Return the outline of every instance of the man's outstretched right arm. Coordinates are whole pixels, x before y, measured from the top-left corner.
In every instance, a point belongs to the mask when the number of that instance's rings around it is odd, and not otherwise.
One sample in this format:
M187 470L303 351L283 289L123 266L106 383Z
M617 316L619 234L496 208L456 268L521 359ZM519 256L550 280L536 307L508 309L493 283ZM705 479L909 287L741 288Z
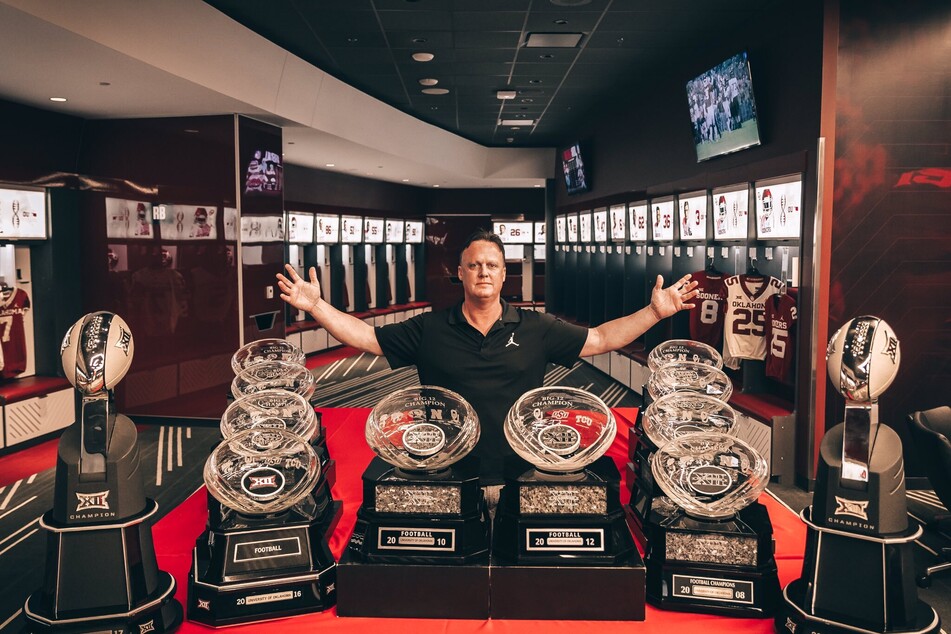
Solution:
M278 273L277 278L282 300L297 309L306 311L331 335L342 343L368 353L379 355L383 354L373 327L361 320L338 310L321 298L320 287L314 267L310 267L308 274L310 281L303 279L289 263L285 265L288 276Z

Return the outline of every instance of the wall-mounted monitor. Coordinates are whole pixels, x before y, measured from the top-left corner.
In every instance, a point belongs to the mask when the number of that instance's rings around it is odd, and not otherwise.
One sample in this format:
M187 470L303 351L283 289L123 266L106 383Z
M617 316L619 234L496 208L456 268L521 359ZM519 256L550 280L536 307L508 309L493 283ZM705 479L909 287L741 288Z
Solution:
M533 255L534 261L539 262L544 262L546 259L546 246L542 244L536 244L533 248Z
M405 231L406 239L406 243L413 244L419 244L423 242L424 238L424 223L421 221L406 221L406 227Z
M563 244L567 242L566 215L560 215L555 217L556 239L556 243Z
M153 226L153 204L149 202L112 198L105 198L106 222L106 238L152 239L154 235ZM3 216L12 217L13 201L19 198L9 192L17 190L1 190L0 195L0 212Z
M567 243L577 243L579 240L579 230L578 228L579 218L577 213L571 213L566 216L567 238Z
M43 190L0 189L0 240L43 239L48 238L47 227L47 218L46 195Z
M707 215L707 192L696 192L679 196L677 203L678 211L678 223L681 241L706 241Z
M576 143L567 148L562 151L561 158L563 171L567 192L570 195L590 191L590 186L589 175L586 170L582 155L580 144Z
M518 222L502 221L500 222L493 222L493 232L500 237L503 244L532 244L534 228L532 222Z
M534 244L546 244L546 222L534 222Z
M363 242L363 218L356 216L347 216L345 215L341 217L341 242L347 244L353 244Z
M592 211L587 211L579 212L579 240L583 243L591 243L593 239L593 234L592 227L593 223L592 216Z
M593 224L593 231L594 241L597 243L604 243L608 241L608 212L607 208L600 208L594 210L592 214Z
M340 216L336 215L320 214L315 214L315 234L314 241L319 244L337 244L340 240Z
M289 243L298 244L310 244L314 242L314 215L309 213L295 212L288 212L288 221L287 238Z
M625 204L619 205L612 205L609 210L610 228L610 236L611 240L616 242L625 240L626 236L627 223L626 219L627 209Z
M686 83L688 104L698 162L760 144L756 109L749 63L745 51L728 59Z
M405 238L405 224L403 220L397 219L387 219L385 222L385 241L388 243L403 243Z
M669 198L665 200L652 200L649 205L650 215L650 220L652 231L652 240L661 242L672 241L674 233L674 201Z
M713 239L718 241L725 240L743 240L747 239L748 226L749 184L738 184L713 190L711 215L713 215Z
M645 242L647 238L648 214L648 206L646 202L641 201L639 202L633 202L628 204L628 214L630 238L631 242Z
M801 208L802 182L800 174L763 181L758 181L755 185L756 207L756 237L760 240L798 240L801 236Z
M384 242L385 232L384 219L380 218L370 218L368 217L364 219L364 242L370 244L381 244Z

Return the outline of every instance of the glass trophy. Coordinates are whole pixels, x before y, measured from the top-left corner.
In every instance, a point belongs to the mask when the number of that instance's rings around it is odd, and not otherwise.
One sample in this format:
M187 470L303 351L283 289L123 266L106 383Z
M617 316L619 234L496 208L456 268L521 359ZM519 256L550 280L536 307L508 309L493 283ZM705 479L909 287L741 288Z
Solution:
M578 565L612 565L626 560L634 550L634 543L625 523L619 497L620 475L612 460L604 456L616 436L616 423L612 412L598 397L579 389L567 387L542 387L525 393L510 409L504 423L504 434L515 452L534 467L520 474L507 477L495 519L495 552L502 561L518 564Z
M724 402L728 402L733 390L732 382L726 374L715 366L693 361L676 361L662 366L652 372L648 379L647 385L649 394L652 400L656 400L662 396L677 391L690 391L716 398Z
M301 395L305 400L309 400L315 390L315 379L311 371L304 366L286 361L271 360L262 362L249 366L238 373L232 383L231 390L232 394L235 399L264 390L285 390Z
M252 426L226 438L213 450L204 467L204 478L207 489L222 508L217 517L211 514L207 528L197 540L189 580L188 618L214 627L281 617L327 609L335 603L336 564L327 546L314 497L321 480L320 460L310 442L287 429L276 426Z
M333 482L329 475L334 473L335 462L329 459L324 431L317 414L312 406L299 394L282 390L265 390L241 397L230 404L221 419L220 426L222 437L228 439L243 431L251 429L285 429L309 443L317 454L321 468L321 476L315 484L312 495L315 507L312 514L320 518L319 522L329 532L339 517L342 505L334 502L331 493ZM218 507L213 496L209 501L210 521L214 521Z
M665 341L654 347L648 356L648 368L652 372L663 366L680 361L689 361L711 366L721 370L723 366L722 358L718 351L712 347L699 341L679 339Z
M370 411L365 428L366 441L376 455L363 473L363 501L357 512L356 523L338 567L339 582L351 590L342 594L337 605L337 615L350 616L487 619L489 599L489 525L484 498L479 479L479 460L470 453L480 438L479 418L473 407L458 393L439 387L425 385L401 389L385 397Z
M915 580L915 543L923 533L921 526L908 521L902 444L898 433L878 419L878 397L887 389L897 374L901 357L897 334L885 321L873 316L861 316L848 321L830 338L826 358L828 378L845 400L844 421L828 430L821 441L813 504L799 514L807 529L802 575L784 589L781 610L775 617L776 630L836 634L850 632L911 632L933 634L943 630L937 612L918 597Z
M132 334L124 320L111 312L94 312L86 315L69 328L59 350L64 372L77 391L76 422L64 431L58 445L53 508L39 518L39 526L47 531L47 551L43 586L28 598L22 610L30 632L173 632L182 621L182 607L174 598L177 583L170 574L158 568L150 527L159 509L156 502L145 495L136 426L129 418L114 411L113 390L131 366L134 350Z
M300 348L283 339L270 338L253 341L243 346L236 351L231 360L231 366L236 376L249 367L268 361L281 361L301 366L305 364L306 356Z
M661 397L652 403L645 409L642 421L644 431L655 447L660 447L672 440L688 434L702 432L712 432L735 435L738 423L736 414L732 407L718 399L695 392L675 391Z

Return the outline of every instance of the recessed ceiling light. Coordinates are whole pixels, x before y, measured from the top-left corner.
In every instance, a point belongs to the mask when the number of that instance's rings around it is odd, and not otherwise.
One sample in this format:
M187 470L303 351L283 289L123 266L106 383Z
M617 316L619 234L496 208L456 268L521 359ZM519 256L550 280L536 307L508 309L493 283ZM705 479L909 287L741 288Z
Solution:
M513 137L508 137L507 139L506 137L506 142L511 143L515 140L514 139Z
M191 134L195 134L199 133L199 130L195 129L184 129L184 132L187 133Z
M348 43L356 43L359 41L357 37L348 37L347 40Z
M539 84L543 83L543 80L539 79L533 79L528 81L531 84Z
M328 163L324 165L327 167L335 167L335 163Z
M497 99L502 100L514 99L518 93L514 90L498 90L496 95Z
M539 188L543 186L539 184L535 184L534 186L535 188Z
M532 32L526 36L523 46L530 48L577 48L584 35L580 32L558 33L540 32Z
M541 59L546 60L554 59L554 55L552 54L543 54L539 55L540 60Z
M511 128L512 131L517 131L521 129L520 127L516 126L512 127Z
M297 142L292 141L288 141L288 145L293 145Z
M101 86L110 86L111 84L112 83L105 81L103 81L98 83Z
M557 6L570 7L575 7L590 4L592 0L549 0L550 3Z
M520 100L523 103L533 103L534 100L531 98L524 98Z
M567 25L569 20L565 19L555 19L557 20L553 20L553 23L557 25Z
M425 86L434 86L438 84L439 80L434 78L423 78L418 80L418 84Z
M403 180L402 178L402 182L409 182L409 179L408 178L404 178Z
M412 59L418 62L428 62L433 60L435 56L434 54L426 52L418 52L412 54Z
M516 126L530 126L534 124L534 120L530 119L501 119L498 121L498 125L509 127Z
M67 98L61 97L50 97L49 100L55 102L67 102Z
M438 188L441 186L438 184L434 184L433 186L434 188Z
M444 95L449 93L449 90L445 88L424 88L421 92L428 95Z

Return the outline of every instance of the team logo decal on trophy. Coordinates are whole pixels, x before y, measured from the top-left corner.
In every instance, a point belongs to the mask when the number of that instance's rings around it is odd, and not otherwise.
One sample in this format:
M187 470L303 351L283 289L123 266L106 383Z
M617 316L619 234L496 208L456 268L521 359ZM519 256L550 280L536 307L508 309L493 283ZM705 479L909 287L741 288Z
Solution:
M479 483L479 460L470 454L480 437L479 419L473 407L458 393L439 387L425 385L398 390L381 400L366 418L365 440L376 454L363 474L363 502L358 511L355 526L338 570L341 586L351 589L339 597L338 614L346 616L393 616L449 618L486 618L488 614L488 587L489 529L484 498Z
M157 566L149 522L154 518L159 505L145 496L135 426L129 418L114 411L112 391L130 368L135 347L130 329L121 317L105 311L87 314L68 329L60 350L64 372L81 397L77 404L77 421L63 433L58 448L53 509L42 516L40 526L49 532L44 588L27 598L23 610L30 632L110 632L173 631L182 620L182 608L174 599L176 580Z
M845 421L829 429L821 441L815 493L812 505L799 514L808 529L802 575L784 589L780 612L775 616L776 631L794 634L843 634L847 632L934 633L941 631L940 619L934 609L918 598L915 583L914 543L923 532L918 524L909 526L906 502L902 443L896 431L878 421L878 398L894 380L900 363L900 347L894 330L883 320L869 315L851 319L831 337L827 350L827 372L834 387L845 399Z
M281 617L326 609L335 603L336 565L324 539L340 515L340 504L333 502L323 466L332 467L334 462L326 458L322 425L304 396L313 393L313 375L304 367L283 359L300 357L295 349L268 339L243 346L233 357L233 368L240 371L232 386L236 399L227 407L220 424L223 440L212 452L204 467L204 480L210 496L208 526L196 542L189 582L189 619L216 626Z

